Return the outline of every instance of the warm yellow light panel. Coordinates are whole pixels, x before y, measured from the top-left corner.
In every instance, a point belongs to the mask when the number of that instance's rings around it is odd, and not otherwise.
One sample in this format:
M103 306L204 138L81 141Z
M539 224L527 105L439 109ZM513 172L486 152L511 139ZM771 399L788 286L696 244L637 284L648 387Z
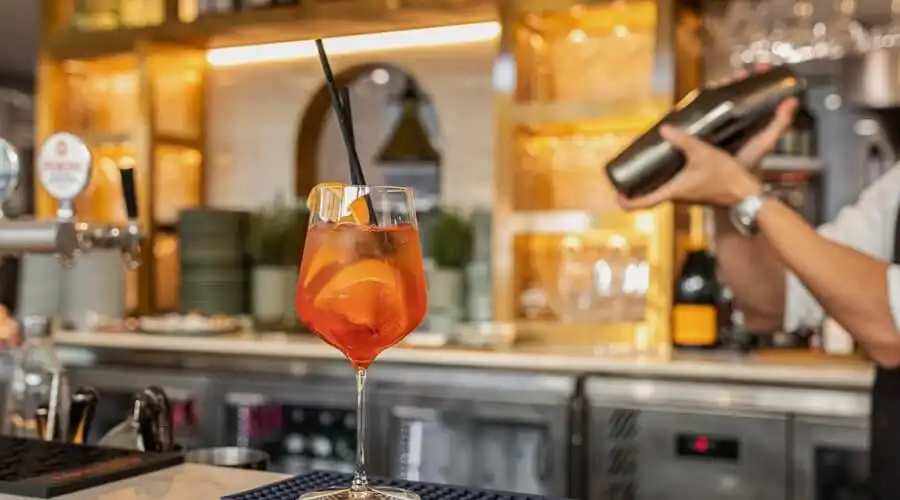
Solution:
M499 22L485 22L460 25L329 38L323 41L329 55L334 55L402 49L466 44L488 41L498 38L501 30ZM302 59L317 56L314 40L299 41L213 49L207 52L207 61L213 66L230 66L255 63Z

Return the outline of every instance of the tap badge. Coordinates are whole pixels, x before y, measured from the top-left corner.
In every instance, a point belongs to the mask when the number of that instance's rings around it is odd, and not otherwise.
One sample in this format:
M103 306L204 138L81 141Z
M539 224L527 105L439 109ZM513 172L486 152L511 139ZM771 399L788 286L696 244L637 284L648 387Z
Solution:
M72 200L85 189L90 181L92 165L92 160L90 151L86 144L78 137L69 133L58 133L49 137L43 144L39 152L37 167L40 181L49 194L58 200Z

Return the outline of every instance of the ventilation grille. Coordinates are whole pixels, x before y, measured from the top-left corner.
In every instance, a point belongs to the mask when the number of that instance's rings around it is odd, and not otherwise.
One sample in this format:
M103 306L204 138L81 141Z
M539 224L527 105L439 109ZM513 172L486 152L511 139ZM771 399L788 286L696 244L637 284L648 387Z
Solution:
M609 444L607 461L608 493L608 500L637 500L637 484L636 480L639 455L637 438L639 430L640 411L619 409L611 412L608 421L608 440Z

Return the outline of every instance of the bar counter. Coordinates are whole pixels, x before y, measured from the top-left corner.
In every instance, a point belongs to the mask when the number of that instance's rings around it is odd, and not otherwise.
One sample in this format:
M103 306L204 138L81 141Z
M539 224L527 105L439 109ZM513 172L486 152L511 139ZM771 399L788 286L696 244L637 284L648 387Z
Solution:
M61 500L208 500L220 498L224 495L238 493L290 477L283 474L226 468L195 464L184 464L158 471L61 496L54 498ZM21 500L23 497L0 494L0 500Z
M874 372L871 365L860 360L829 357L803 351L764 352L747 355L728 354L700 355L668 355L650 356L616 355L580 346L559 346L527 343L505 350L485 350L456 347L427 348L398 345L384 352L379 358L379 363L500 369L555 373L580 373L588 375L613 375L660 378L684 378L739 382L821 386L863 390L871 385ZM61 331L56 334L57 345L79 348L118 351L158 352L185 355L193 354L290 360L343 360L340 353L311 335L272 333L244 333L203 337L158 335L122 332L85 332Z

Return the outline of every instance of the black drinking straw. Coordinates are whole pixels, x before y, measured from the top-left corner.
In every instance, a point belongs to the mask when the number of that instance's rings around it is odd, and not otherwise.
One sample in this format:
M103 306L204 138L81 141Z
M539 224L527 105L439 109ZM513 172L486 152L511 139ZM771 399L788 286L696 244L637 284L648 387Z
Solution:
M335 80L321 39L316 39L315 41L320 61L326 81L326 85L331 96L332 104L342 135L348 155L348 159L351 172L351 181L354 176L358 179L362 178L362 171L354 141L354 136L352 130L352 124L348 118L348 114L339 94Z
M354 152L355 150L355 131L353 125L353 117L349 91L348 87L344 86L339 89L340 103L349 126L348 127L349 140L354 146ZM362 170L361 164L357 161L359 165L358 169L351 168L351 182L356 185L364 186L367 185L364 174Z
M355 145L355 137L353 129L349 92L345 87L339 90L337 85L321 39L316 39L315 42L319 58L326 81L326 85L331 96L332 105L347 152L350 171L351 183L360 186L367 186ZM366 195L365 198L371 222L377 226L378 220L370 196Z

